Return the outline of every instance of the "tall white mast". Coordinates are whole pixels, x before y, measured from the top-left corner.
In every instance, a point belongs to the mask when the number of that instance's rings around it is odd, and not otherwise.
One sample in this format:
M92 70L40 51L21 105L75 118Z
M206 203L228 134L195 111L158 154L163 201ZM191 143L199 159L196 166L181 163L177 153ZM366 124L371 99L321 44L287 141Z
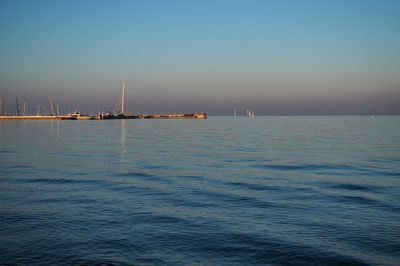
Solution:
M19 105L19 101L17 96L16 101L16 107L17 107L16 111L16 115L19 116L20 114Z
M125 86L125 81L123 81L122 85L122 89L121 104L121 112L124 116L124 102Z

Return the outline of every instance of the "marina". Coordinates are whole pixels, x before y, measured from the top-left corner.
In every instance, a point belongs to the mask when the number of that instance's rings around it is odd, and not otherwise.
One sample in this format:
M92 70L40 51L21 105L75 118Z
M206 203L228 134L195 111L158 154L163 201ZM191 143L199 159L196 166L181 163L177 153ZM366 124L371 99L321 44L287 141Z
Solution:
M5 102L0 97L0 120L97 120L120 119L207 119L208 115L202 112L188 113L153 114L140 114L136 115L130 112L125 112L125 81L123 81L121 91L120 102L117 110L110 112L104 112L94 115L85 115L77 111L62 115L60 113L60 109L58 104L54 104L53 100L50 100L50 114L44 114L42 107L38 105L37 114L35 115L28 115L26 106L26 102L23 102L22 109L21 111L19 107L20 105L18 97L16 100L16 108L15 115L8 115L5 109Z
M24 115L20 116L14 115L6 115L0 116L0 120L97 120L120 119L207 119L207 114L201 113L194 113L192 114L156 114L134 115L110 115L106 114L94 115L69 114L65 115Z
M0 116L0 120L98 120L121 119L207 119L207 114L203 113L198 113L184 114L175 113L171 114L155 114L133 115L111 115L107 114L93 115L69 114L65 115L26 115L22 116L10 115Z

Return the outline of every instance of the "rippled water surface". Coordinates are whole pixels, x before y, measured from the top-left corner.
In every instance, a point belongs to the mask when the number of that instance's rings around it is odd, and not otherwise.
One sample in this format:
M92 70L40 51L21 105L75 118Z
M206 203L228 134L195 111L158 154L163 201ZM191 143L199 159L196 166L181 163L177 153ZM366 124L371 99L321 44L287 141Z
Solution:
M400 265L400 117L257 117L253 119L241 117L211 117L207 120L124 120L102 121L0 121L0 264L35 265L88 265L108 264L115 265L380 265Z

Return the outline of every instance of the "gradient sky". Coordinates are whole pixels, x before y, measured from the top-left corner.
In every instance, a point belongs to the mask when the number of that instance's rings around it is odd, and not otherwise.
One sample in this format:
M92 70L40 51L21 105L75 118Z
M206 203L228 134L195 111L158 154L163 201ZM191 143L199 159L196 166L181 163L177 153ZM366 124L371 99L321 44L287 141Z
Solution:
M27 101L32 113L36 104L49 105L50 99L60 104L63 111L79 108L83 112L113 109L119 93L121 80L126 80L127 109L137 113L205 111L210 114L233 114L234 107L243 114L248 107L259 114L400 114L400 1L396 0L296 0L182 1L33 1L1 0L0 5L0 96L6 99L9 111L15 111L15 97Z

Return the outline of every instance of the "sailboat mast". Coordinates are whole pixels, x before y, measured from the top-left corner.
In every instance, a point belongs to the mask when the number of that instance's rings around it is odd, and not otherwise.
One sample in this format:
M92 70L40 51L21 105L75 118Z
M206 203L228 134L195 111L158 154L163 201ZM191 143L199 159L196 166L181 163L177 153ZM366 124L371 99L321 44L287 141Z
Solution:
M4 98L0 98L0 115L3 115L1 116L5 115L5 100L2 99Z
M20 112L19 108L19 104L18 97L16 99L16 115L19 116Z
M122 85L122 89L121 104L121 113L124 114L124 98L125 94L124 96L125 92L125 81L123 81Z

